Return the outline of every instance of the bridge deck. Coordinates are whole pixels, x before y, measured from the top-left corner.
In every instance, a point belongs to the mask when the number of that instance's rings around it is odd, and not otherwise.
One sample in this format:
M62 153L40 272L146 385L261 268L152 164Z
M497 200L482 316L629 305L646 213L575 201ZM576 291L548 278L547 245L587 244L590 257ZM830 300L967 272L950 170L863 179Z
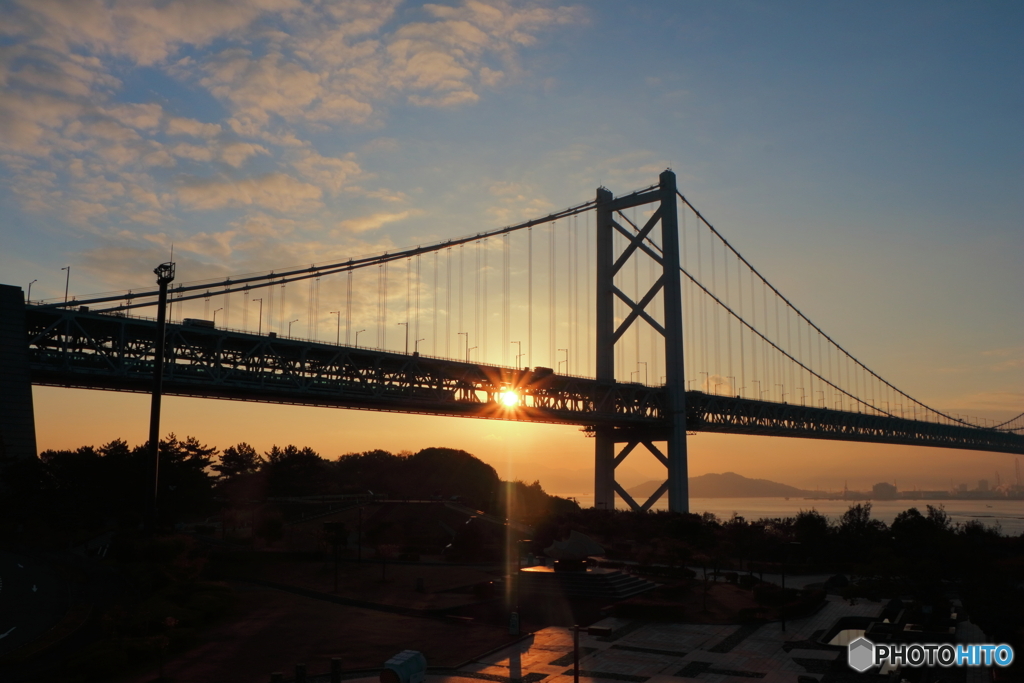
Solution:
M164 392L173 395L480 418L571 424L614 431L618 441L657 440L666 422L667 397L663 388L557 375L545 369L524 370L200 327L169 325ZM1024 454L1024 436L988 429L687 392L687 425L689 430L929 446ZM143 392L150 391L156 323L149 320L71 310L26 306L30 375L33 384ZM506 407L500 397L510 389L519 395L519 406Z

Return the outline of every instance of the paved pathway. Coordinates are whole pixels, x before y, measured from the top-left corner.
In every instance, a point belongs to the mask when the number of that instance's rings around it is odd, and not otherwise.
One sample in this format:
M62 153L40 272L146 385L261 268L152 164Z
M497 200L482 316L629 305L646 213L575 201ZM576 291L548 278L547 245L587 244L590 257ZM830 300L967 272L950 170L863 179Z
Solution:
M609 617L595 625L612 627L611 636L599 637L581 632L581 683L719 683L818 683L842 654L839 650L820 648L814 641L841 616L877 616L882 610L881 603L861 602L852 606L836 596L830 596L822 609L810 617L788 621L785 633L778 622L750 626L683 624L631 621ZM428 683L466 683L470 680L488 680L500 683L537 683L569 683L572 679L572 629L550 626L517 643L465 665L449 675L427 675ZM365 679L367 683L378 680L374 677Z

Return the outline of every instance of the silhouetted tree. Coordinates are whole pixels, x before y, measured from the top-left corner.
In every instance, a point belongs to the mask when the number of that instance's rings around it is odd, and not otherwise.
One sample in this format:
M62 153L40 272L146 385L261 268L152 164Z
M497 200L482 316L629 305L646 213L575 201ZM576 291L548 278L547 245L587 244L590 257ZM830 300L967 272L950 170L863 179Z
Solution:
M327 461L320 457L313 449L306 447L300 449L292 444L282 448L275 445L266 454L266 461L261 469L266 473L268 495L275 496L310 495L323 492L326 483L323 476L327 470Z
M262 456L248 443L242 442L226 448L221 455L219 463L212 465L212 469L216 471L221 479L231 479L242 475L255 474L265 462Z

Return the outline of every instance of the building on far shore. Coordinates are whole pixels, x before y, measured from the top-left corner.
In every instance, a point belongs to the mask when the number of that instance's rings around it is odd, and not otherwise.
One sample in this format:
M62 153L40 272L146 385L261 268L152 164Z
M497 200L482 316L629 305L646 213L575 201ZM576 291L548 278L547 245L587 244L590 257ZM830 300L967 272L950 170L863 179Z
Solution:
M895 500L898 496L898 488L893 484L882 482L883 483L878 483L873 486L871 496L873 500Z

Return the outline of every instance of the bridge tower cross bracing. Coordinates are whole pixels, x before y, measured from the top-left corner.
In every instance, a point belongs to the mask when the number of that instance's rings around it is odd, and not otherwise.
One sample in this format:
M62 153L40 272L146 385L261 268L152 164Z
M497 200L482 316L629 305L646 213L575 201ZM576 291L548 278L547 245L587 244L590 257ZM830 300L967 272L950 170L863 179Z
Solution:
M667 399L666 424L658 431L601 427L595 429L595 508L613 509L616 492L634 509L647 510L667 492L670 511L689 512L688 491L685 390L678 222L675 173L665 170L656 189L615 199L609 189L598 188L596 198L597 257L596 316L596 378L600 381L615 382L615 347L630 327L644 321L663 336ZM640 444L667 467L666 481L641 505L637 503L615 479L615 468ZM638 301L634 301L615 285L615 276L632 259L639 258L643 252L660 266L661 276ZM629 208L657 203L658 207L639 231L626 230L615 218L615 213ZM661 253L648 247L649 237L659 223L661 228ZM616 327L614 302L617 297L630 311ZM652 314L656 297L661 291L664 308L661 324ZM619 255L615 253L614 234L617 230L627 242ZM667 455L655 446L655 441L667 441ZM626 445L616 454L617 443Z

